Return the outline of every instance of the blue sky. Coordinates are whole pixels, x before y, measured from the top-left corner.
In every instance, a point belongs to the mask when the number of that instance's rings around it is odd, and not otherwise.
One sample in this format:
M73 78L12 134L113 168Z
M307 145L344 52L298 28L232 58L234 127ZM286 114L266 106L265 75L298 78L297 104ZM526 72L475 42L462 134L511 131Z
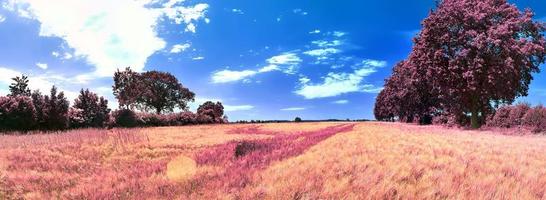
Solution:
M419 31L421 22L434 5L434 0L412 1L393 0L387 1L313 0L301 1L279 0L244 1L240 0L221 1L159 0L48 0L1 0L0 19L0 94L6 94L11 77L24 73L31 76L31 88L48 91L51 85L57 85L73 100L80 88L88 88L108 98L112 108L117 105L111 93L112 75L116 69L130 66L137 71L158 70L171 72L186 86L197 94L196 104L209 100L218 100L222 101L231 120L248 119L292 119L297 116L307 119L350 118L354 119L373 118L373 106L376 95L395 63L406 58L411 49L413 36ZM546 102L546 73L536 74L528 96L518 100L537 104ZM546 2L531 0L510 1L521 9L529 7L535 11L537 20L546 20Z

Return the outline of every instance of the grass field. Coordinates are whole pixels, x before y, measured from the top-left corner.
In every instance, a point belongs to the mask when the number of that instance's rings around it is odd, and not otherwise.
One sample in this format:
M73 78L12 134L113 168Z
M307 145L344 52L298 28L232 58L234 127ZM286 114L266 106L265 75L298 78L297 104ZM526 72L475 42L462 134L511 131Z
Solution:
M546 199L546 136L507 136L485 131L465 131L432 126L420 126L370 122L366 123L309 123L213 125L138 129L82 130L52 135L0 136L0 199L215 199Z

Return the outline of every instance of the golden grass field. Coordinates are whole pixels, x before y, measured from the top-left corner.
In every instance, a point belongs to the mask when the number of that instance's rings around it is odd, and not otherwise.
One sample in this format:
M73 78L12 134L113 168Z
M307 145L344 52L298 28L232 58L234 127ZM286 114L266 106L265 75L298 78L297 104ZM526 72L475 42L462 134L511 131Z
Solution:
M486 131L468 131L432 126L421 126L393 123L366 122L362 123L293 123L271 124L235 124L148 128L143 129L81 130L52 135L0 136L0 199L546 199L546 136L508 136ZM239 157L232 151L238 142L243 140L251 144L250 149Z

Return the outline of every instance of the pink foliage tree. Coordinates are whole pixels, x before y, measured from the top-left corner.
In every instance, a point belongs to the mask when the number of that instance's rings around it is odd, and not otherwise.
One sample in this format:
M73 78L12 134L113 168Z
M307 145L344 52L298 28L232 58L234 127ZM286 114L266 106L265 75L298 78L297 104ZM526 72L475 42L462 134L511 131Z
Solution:
M438 9L432 12L428 18L423 21L423 29L416 39L413 53L418 57L417 66L425 69L434 90L438 92L447 107L456 106L458 111L471 114L471 126L477 129L480 125L479 117L484 118L491 107L491 102L504 103L510 103L517 97L527 95L529 85L532 78L532 73L539 72L539 65L545 61L545 51L546 43L542 33L545 29L545 25L532 20L533 14L530 10L521 12L513 5L504 0L445 0L440 3Z

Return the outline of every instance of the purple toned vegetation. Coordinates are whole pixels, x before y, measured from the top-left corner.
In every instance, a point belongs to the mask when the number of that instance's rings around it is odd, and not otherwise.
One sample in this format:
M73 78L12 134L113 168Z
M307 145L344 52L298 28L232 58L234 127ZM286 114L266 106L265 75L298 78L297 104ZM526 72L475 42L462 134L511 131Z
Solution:
M539 65L545 61L546 45L543 33L546 30L544 24L532 20L533 14L530 10L520 11L513 5L504 0L444 0L423 22L423 29L414 40L414 47L407 60L400 63L394 68L392 76L386 81L384 91L378 96L375 111L377 119L386 121L396 119L406 122L415 122L428 123L431 116L452 115L460 125L465 125L467 116L470 116L470 125L476 129L484 122L487 115L493 113L492 101L496 104L511 103L517 97L527 95L529 85L532 78L532 73L539 72Z
M270 139L236 141L220 145L196 155L195 159L198 165L202 165L225 166L224 170L216 174L206 175L211 177L202 177L196 179L202 180L201 184L206 186L206 188L223 188L227 191L234 188L244 188L249 182L253 173L268 166L272 161L279 161L294 156L299 155L312 146L338 133L349 131L353 129L354 124L348 124L346 125L339 125L330 127L316 131L305 132L294 134L279 134ZM256 128L257 133L253 134L269 134L269 132L261 133Z

